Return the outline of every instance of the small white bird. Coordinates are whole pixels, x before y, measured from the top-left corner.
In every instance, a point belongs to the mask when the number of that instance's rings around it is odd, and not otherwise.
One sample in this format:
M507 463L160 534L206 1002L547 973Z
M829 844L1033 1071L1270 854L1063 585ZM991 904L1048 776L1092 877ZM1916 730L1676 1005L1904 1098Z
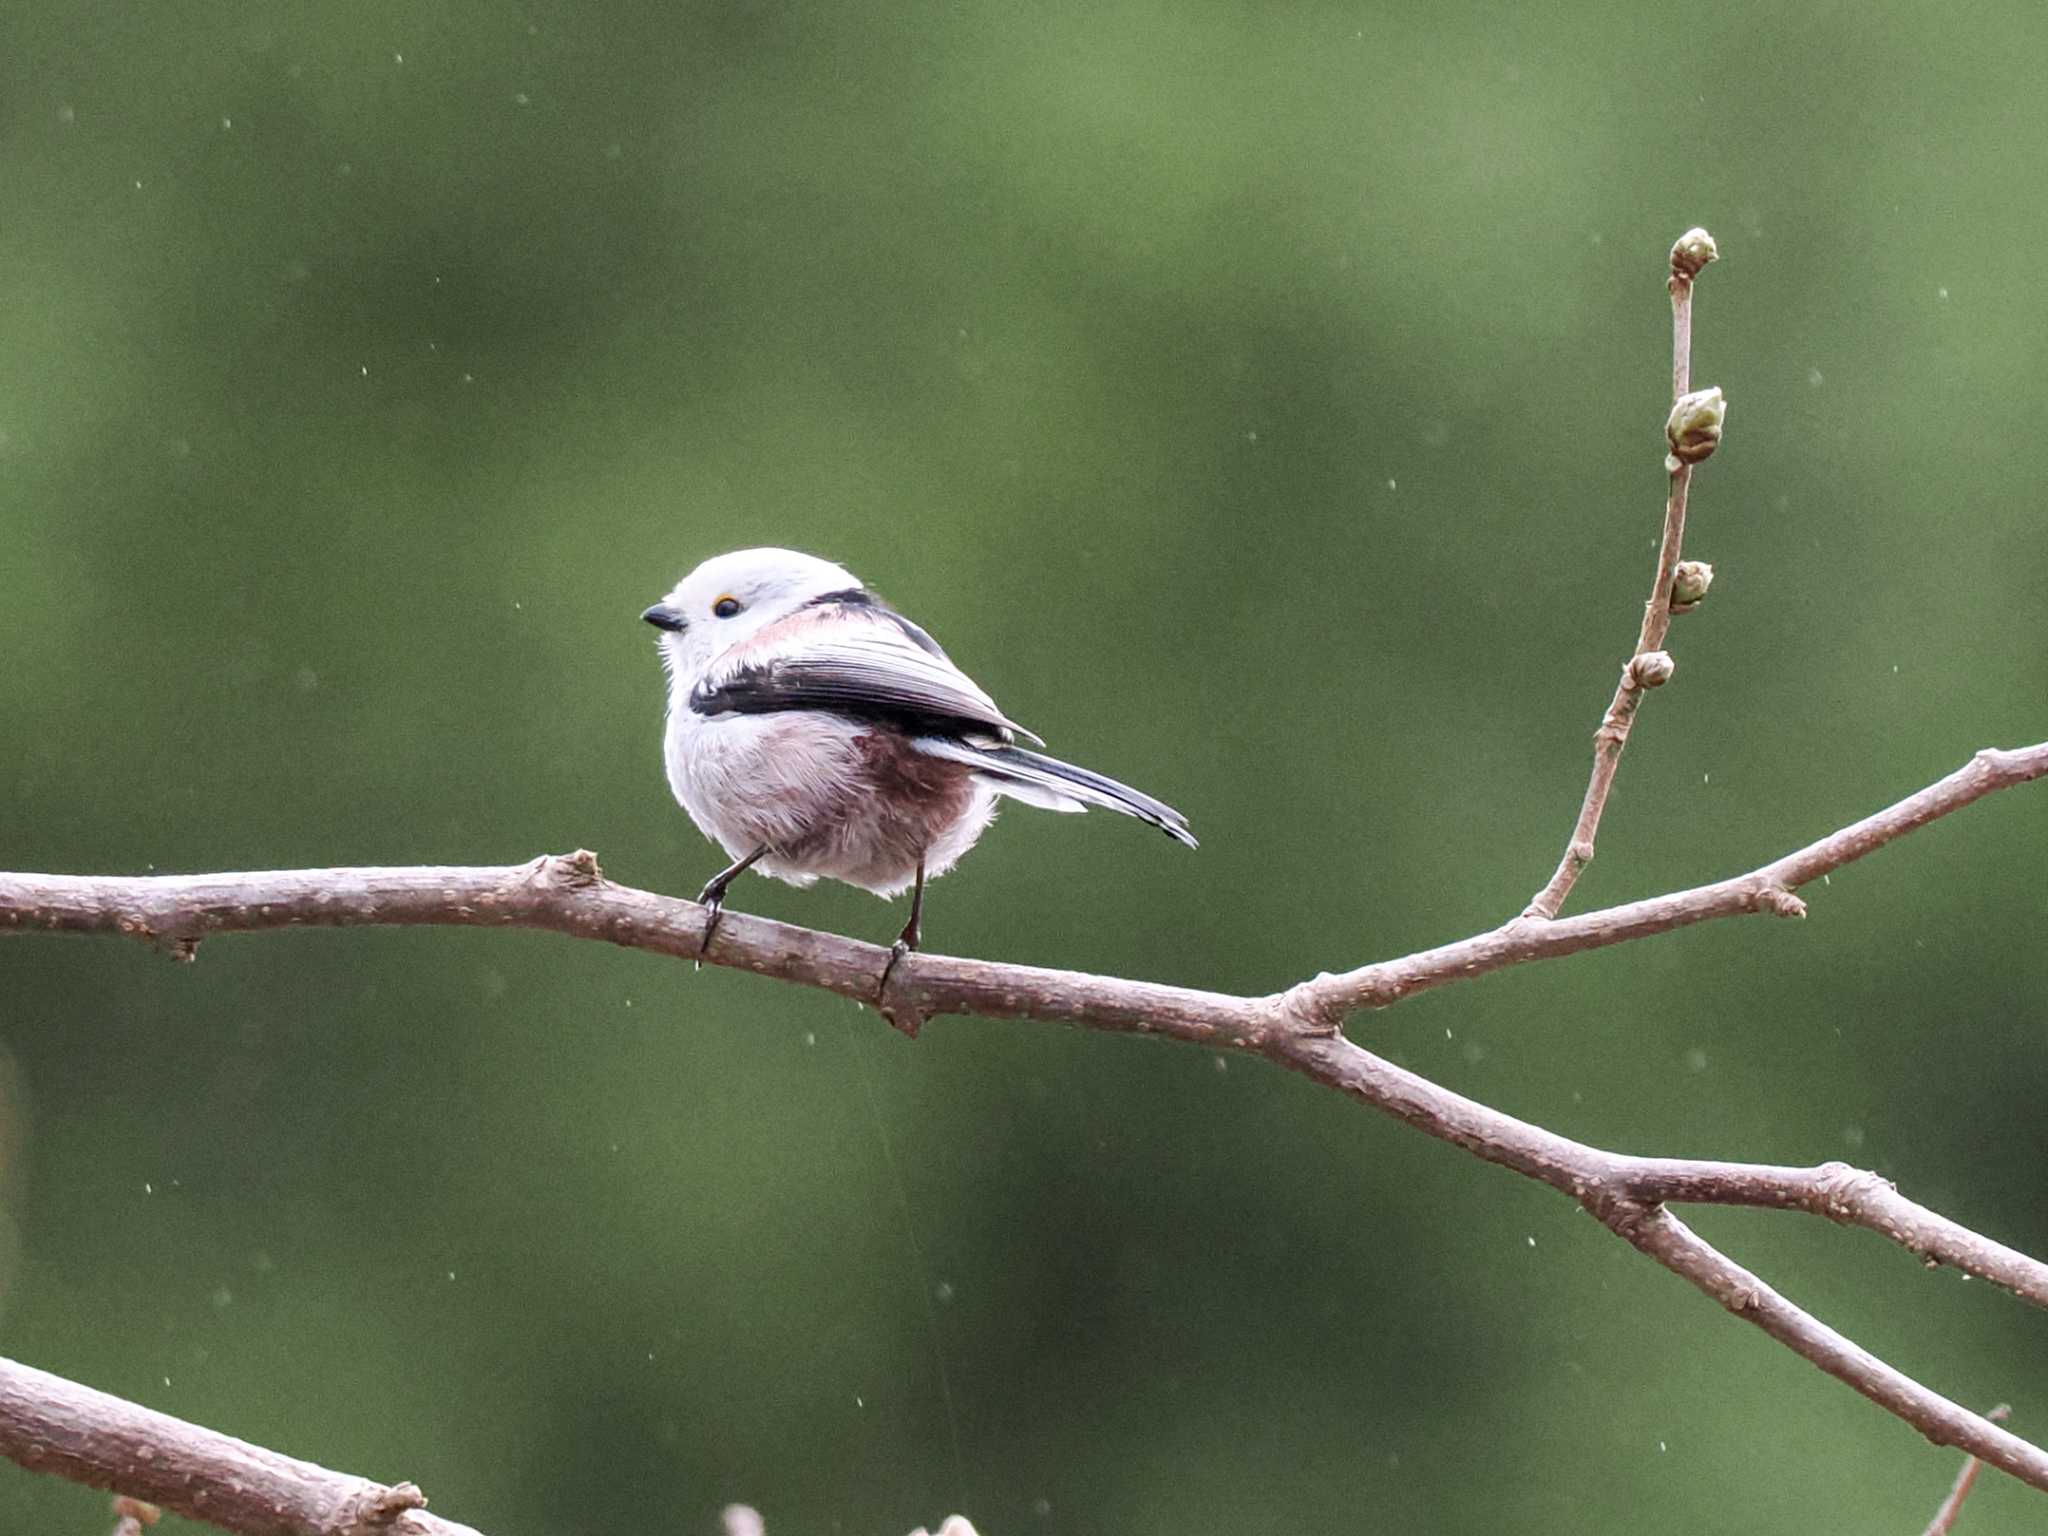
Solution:
M819 558L781 548L734 551L702 563L641 617L664 632L658 643L670 682L664 758L671 790L697 826L735 860L704 887L699 900L712 910L700 951L709 950L729 884L747 868L801 887L827 876L889 898L911 887L911 911L880 981L883 989L900 956L918 947L924 884L952 867L990 824L998 795L1068 813L1099 805L1145 821L1192 848L1196 842L1180 812L1119 782L1014 744L1039 738L1009 720L923 629L885 606L845 569Z

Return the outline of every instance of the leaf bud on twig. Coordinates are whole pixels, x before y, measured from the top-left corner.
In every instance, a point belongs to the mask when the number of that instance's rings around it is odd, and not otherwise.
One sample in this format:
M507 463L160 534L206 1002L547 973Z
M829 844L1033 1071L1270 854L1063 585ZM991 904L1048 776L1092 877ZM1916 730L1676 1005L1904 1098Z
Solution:
M1706 265L1717 259L1718 251L1714 239L1704 228L1694 227L1678 238L1671 250L1670 259L1673 273L1689 281Z
M1697 464L1711 455L1720 444L1727 412L1727 404L1721 388L1715 387L1685 394L1675 404L1667 420L1667 438L1673 458L1683 465Z
M1714 569L1709 562L1685 559L1676 566L1670 596L1670 611L1675 614L1690 611L1707 595L1713 581Z
M1630 665L1630 674L1637 685L1643 688L1653 688L1661 686L1670 680L1675 672L1675 660L1666 652L1660 650L1642 653L1634 657Z

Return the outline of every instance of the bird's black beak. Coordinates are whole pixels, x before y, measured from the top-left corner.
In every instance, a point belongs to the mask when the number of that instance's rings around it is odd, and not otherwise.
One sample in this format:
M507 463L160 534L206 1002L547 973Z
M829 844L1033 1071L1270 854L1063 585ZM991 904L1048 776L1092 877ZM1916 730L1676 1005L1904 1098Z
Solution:
M670 632L681 632L687 628L687 620L678 610L664 604L656 604L646 609L641 616L644 621L662 630Z

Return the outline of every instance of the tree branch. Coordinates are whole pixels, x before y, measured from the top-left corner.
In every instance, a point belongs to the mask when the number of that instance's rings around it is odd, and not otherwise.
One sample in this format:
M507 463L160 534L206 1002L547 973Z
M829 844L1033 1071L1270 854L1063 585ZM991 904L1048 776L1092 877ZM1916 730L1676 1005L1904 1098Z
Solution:
M1334 1030L1352 1010L1385 1007L1415 993L1512 966L1636 940L1708 920L1757 912L1803 917L1806 908L1789 893L1995 791L2048 776L2048 742L2012 750L1985 749L1954 773L1881 811L1744 875L1567 919L1515 920L1482 934L1253 998L1110 977L921 953L905 957L891 983L891 1001L919 1021L947 1014L1071 1023L1091 1028L1160 1034L1202 1045L1254 1047L1276 1029ZM172 876L72 876L0 872L0 932L123 933L189 961L208 936L284 928L425 925L530 927L696 960L706 914L697 904L616 884L603 877L593 854L582 852L512 866L351 868ZM856 940L728 911L704 959L872 1003L887 950Z
M1521 915L1536 919L1555 919L1584 868L1594 859L1598 828L1632 724L1645 692L1667 680L1672 673L1668 656L1652 664L1647 658L1659 655L1674 612L1673 583L1681 556L1693 459L1681 453L1675 436L1666 463L1669 485L1658 559L1637 642L1594 738L1594 762L1589 782L1565 852L1550 880L1532 899ZM1672 308L1672 396L1675 410L1690 392L1691 304L1694 279L1718 255L1710 235L1696 228L1680 238L1671 249L1668 285Z
M409 1482L388 1486L288 1457L9 1360L0 1359L0 1452L31 1471L47 1472L152 1503L247 1536L478 1536L471 1528L427 1513L421 1491Z
M1339 975L1319 977L1295 990L1296 1004L1333 1023L1354 1009L1384 1007L1419 991L1512 965L1603 947L1722 917L1758 912L1804 918L1807 908L1790 892L1874 852L1898 838L1995 791L2048 776L2048 742L2012 750L1984 749L1958 770L1907 798L1746 874L1704 886L1565 919L1518 918L1487 933Z

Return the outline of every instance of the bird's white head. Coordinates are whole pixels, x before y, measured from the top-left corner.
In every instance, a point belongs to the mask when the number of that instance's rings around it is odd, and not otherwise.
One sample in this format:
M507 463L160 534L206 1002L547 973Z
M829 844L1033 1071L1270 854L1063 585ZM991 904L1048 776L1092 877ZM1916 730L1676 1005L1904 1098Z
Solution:
M699 676L719 655L823 595L860 588L860 581L840 565L800 552L777 548L755 548L726 553L705 561L683 578L665 598L645 611L642 618L663 631L660 641L663 658L678 679Z

